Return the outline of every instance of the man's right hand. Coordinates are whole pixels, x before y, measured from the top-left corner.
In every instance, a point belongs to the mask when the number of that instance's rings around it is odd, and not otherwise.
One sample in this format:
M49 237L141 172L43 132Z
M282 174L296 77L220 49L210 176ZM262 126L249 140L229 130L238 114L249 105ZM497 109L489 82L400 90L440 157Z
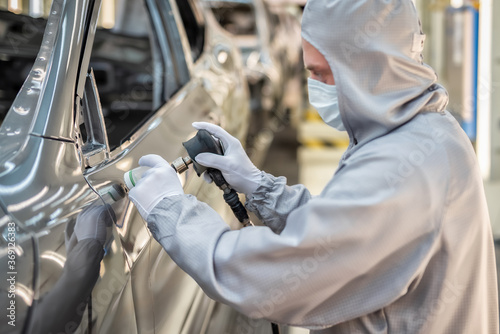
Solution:
M226 180L233 189L248 196L254 192L260 184L262 173L250 160L243 148L239 140L231 135L219 126L210 123L202 122L196 122L192 124L194 128L207 130L221 141L224 147L224 155L220 155L209 153L200 153L195 158L196 162L204 166L220 170Z

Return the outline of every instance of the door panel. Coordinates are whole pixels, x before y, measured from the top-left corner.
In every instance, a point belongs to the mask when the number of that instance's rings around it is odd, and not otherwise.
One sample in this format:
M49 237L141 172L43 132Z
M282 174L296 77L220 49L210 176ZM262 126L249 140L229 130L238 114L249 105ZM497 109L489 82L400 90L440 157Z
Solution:
M195 281L180 269L171 259L158 242L151 242L151 257L153 260L150 271L150 277L151 291L153 295L153 309L157 311L155 317L155 327L158 333L181 333L184 326L189 320L189 312L197 295L201 290ZM200 313L198 317L204 317L204 314Z
M19 321L23 321L23 303L30 306L30 327L50 331L54 329L64 329L68 326L74 329L78 326L86 308L86 302L95 281L88 281L86 273L93 274L94 280L99 273L100 257L91 256L83 249L84 243L77 242L73 232L77 217L82 210L97 200L101 206L100 199L92 190L82 176L76 149L73 143L30 136L28 144L10 164L15 167L2 179L0 190L3 194L2 203L17 223L18 233L17 243L21 248L16 249L19 267L18 275L23 271L22 278L18 277L17 283L22 284L17 291L16 303L18 303ZM22 230L31 232L32 237L27 238L23 235ZM25 263L29 263L29 271L24 272ZM21 331L22 325L15 329ZM31 332L28 327L25 332ZM123 257L122 251L118 256Z
M110 306L103 312L102 308L93 305L93 312L100 312L101 316L97 319L96 330L91 333L109 333L132 334L137 334L141 333L137 326L136 319L134 312L134 302L132 294L131 280L121 281L120 271L115 271L116 276L111 278L108 282L101 287L94 289L93 296L93 300L100 297L104 304ZM121 283L125 283L115 298L109 296L116 292Z
M92 191L88 194L89 204L86 208L75 208L70 215L65 216L37 235L39 265L37 285L31 327L33 331L51 332L72 331L78 328L75 333L83 333L89 326L88 319L90 310L92 317L92 331L98 332L104 322L116 313L117 305L132 305L131 295L124 294L124 289L127 283L127 277L130 270L125 261L118 234L109 227L104 250L100 244L91 239L77 240L75 231L80 213L96 205L101 206L103 201ZM136 328L134 318L128 317L120 321L120 327Z
M111 228L112 238L105 244L105 254L100 267L100 277L92 291L92 317L96 333L138 333L136 321L133 310L133 305L134 301L131 293L130 274L130 268L124 257L124 253L116 227Z
M127 197L114 200L108 194L110 189L124 187L123 176L125 172L138 166L138 160L144 155L153 153L160 155L169 161L187 154L181 144L196 133L190 124L195 121L208 121L213 113L220 113L214 102L198 81L192 81L177 94L123 145L111 153L111 159L100 166L85 170L85 178L95 191L100 194L105 202L110 203L116 214L116 224L114 228L131 272L131 293L133 297L138 330L142 333L149 333L158 328L177 328L180 320L187 313L196 293L199 289L195 282L180 269L164 254L158 259L161 247L152 237L145 223ZM196 194L204 182L190 171L183 174L180 178L186 192ZM164 268L171 268L174 273L170 280ZM153 268L159 261L161 263L153 277ZM154 311L162 310L161 314ZM155 250L152 254L150 247ZM168 332L175 333L175 329Z
M151 256L150 255L150 246L152 238L147 238L148 242L144 250L140 253L140 257L134 262L134 267L131 273L131 290L134 302L133 307L134 308L136 317L138 332L142 334L146 334L155 333L155 323L154 321L155 313L161 316L164 310L155 310L152 304L153 297L150 287L150 274L149 276Z
M214 103L198 82L192 82L180 92L136 133L132 136L130 141L126 143L111 153L111 159L100 166L85 170L85 177L94 190L102 196L105 201L112 205L117 217L116 227L127 259L131 267L145 248L150 235L144 222L129 202L128 197L124 197L115 201L110 197L106 196L110 189L123 189L124 185L123 177L124 173L138 166L139 159L145 154L157 154L169 161L173 161L177 157L187 155L181 143L190 138L195 132L191 125L195 121L209 120L212 113L218 113ZM190 184L195 174L188 172L180 177L182 183L188 192L196 193L198 189L194 189ZM197 186L201 185L196 182Z

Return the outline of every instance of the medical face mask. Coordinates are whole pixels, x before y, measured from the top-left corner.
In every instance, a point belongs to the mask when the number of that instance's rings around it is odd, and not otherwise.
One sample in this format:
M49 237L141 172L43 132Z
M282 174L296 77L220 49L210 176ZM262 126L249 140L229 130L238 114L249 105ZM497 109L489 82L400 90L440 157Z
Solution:
M309 102L316 109L323 120L326 123L332 127L340 131L346 131L341 118L338 101L338 93L335 85L329 85L313 79L308 78Z

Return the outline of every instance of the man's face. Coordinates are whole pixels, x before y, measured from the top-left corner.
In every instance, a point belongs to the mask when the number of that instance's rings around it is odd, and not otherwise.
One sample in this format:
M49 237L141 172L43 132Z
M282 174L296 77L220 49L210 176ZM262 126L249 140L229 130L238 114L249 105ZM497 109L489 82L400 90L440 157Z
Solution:
M302 39L303 52L303 56L306 69L311 72L311 78L330 85L335 85L335 81L330 67L327 61L323 55L312 45L304 39Z

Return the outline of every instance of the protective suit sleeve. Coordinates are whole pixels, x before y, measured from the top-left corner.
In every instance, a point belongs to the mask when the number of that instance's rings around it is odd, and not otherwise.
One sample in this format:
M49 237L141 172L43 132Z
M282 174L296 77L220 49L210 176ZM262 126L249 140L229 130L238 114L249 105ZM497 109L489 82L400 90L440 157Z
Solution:
M286 177L276 177L270 174L263 172L259 186L247 200L246 205L247 209L255 213L260 220L273 231L278 234L284 229L288 215L294 210L308 202L311 198L310 192L302 185L286 186Z
M434 167L428 172L419 169L402 182L389 185L381 172L398 161L386 161L374 154L365 156L357 161L349 160L350 167L340 171L320 196L312 199L287 215L285 228L279 236L265 226L249 227L236 231L231 231L216 212L191 196L174 196L162 200L148 218L148 225L153 234L174 261L195 280L211 298L230 305L252 318L265 318L279 323L300 326L312 329L321 329L380 310L405 294L424 271L438 237L441 214L446 202L444 194L431 184L445 179L446 167L437 172Z

